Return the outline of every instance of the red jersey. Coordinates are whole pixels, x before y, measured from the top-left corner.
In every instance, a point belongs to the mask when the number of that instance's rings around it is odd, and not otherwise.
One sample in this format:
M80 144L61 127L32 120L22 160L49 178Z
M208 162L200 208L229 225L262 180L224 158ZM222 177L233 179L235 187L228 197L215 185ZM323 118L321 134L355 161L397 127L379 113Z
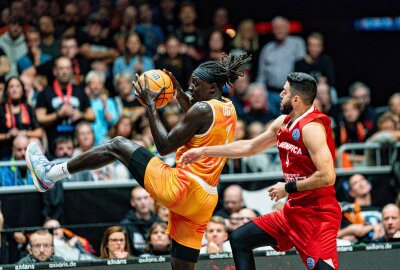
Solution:
M332 156L332 159L335 160L335 149L331 126L331 122L330 118L316 109L313 106L292 123L288 123L291 119L290 114L286 117L280 129L277 134L277 145L282 165L282 169L284 176L285 182L300 181L306 179L317 170L303 141L302 134L303 127L307 124L314 121L321 123L325 130L327 138L327 143ZM335 190L333 186L328 186L322 188L308 191L296 192L288 195L292 201L315 199L327 196L335 196Z

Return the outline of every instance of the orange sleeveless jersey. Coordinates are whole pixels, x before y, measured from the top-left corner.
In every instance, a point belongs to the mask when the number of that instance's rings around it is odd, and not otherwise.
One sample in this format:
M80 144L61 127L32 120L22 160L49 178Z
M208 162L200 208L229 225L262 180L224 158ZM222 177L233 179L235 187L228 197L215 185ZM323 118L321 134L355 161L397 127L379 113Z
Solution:
M192 148L195 148L203 146L209 146L226 144L232 142L236 126L236 113L235 108L231 101L224 98L225 102L222 102L214 99L206 102L212 107L214 116L214 122L206 133L200 135L196 135L185 144L177 150L176 157L177 162L178 162L182 154ZM226 162L226 158L214 157L205 157L184 169L201 178L211 186L216 186L218 183L219 176ZM180 169L180 164L177 163L176 167Z

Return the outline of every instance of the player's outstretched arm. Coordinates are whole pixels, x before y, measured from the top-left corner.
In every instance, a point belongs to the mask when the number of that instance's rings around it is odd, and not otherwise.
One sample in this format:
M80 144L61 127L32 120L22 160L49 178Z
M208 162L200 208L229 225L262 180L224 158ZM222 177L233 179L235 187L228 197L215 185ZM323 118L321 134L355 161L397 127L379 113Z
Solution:
M260 135L250 140L241 140L233 142L228 144L216 146L210 146L195 148L191 149L183 154L179 162L184 167L188 166L205 156L214 157L220 157L237 158L254 155L262 151L275 144L276 144L276 136L277 132L281 126L286 115L283 115L274 120L274 121L266 131Z
M336 175L334 166L334 162L327 143L327 139L326 135L325 130L321 124L317 122L311 122L303 127L302 135L303 137L303 141L307 148L313 161L313 162L317 169L310 177L304 180L296 182L298 191L302 191L311 190L323 187L332 185L335 183Z

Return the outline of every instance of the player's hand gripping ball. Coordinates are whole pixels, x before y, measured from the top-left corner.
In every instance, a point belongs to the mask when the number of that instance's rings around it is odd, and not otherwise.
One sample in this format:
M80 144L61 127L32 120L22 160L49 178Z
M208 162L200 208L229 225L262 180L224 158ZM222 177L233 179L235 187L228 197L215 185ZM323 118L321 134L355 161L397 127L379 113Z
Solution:
M138 81L135 82L135 93L140 103L146 107L146 103L144 100L146 94L148 99L156 99L155 104L156 108L161 108L168 104L174 96L174 87L172 81L168 75L162 71L157 69L153 69L143 73L143 74L139 76ZM147 77L148 84L146 85L145 74Z

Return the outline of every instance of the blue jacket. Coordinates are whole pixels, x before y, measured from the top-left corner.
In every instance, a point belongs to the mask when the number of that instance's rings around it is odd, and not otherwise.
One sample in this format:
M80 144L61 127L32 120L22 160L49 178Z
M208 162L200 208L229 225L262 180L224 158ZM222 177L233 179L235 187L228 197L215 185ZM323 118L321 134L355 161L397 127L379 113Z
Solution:
M0 167L0 186L10 186L29 185L33 185L32 175L31 174L28 168L27 170L26 177L24 178L22 177L19 168L21 168L22 167L12 166L10 167ZM10 161L14 160L13 156Z

